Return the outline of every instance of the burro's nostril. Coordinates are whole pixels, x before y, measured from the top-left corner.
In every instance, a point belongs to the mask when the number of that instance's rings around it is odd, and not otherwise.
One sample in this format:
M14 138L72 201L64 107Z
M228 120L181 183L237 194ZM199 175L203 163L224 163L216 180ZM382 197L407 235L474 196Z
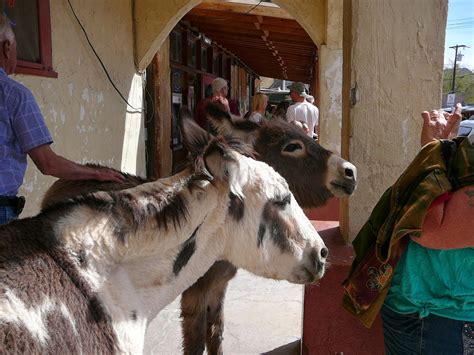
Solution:
M327 258L328 254L329 253L328 248L325 247L321 249L320 254L322 258Z
M353 177L354 175L354 173L353 169L349 168L345 168L345 171L344 169L346 177Z

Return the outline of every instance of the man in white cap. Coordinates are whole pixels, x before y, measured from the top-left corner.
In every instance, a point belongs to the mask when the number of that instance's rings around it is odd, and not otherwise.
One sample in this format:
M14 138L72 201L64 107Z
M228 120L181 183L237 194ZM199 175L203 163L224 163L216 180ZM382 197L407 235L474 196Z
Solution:
M317 138L317 129L319 121L319 111L317 107L313 104L308 102L306 99L305 85L301 82L294 82L290 87L290 97L295 103L289 107L287 111L286 116L288 122L298 121L298 122L306 124L309 129L305 130L307 135L312 138Z
M229 103L227 99L228 89L228 84L226 80L222 78L218 77L213 80L211 84L213 93L212 101L221 103L230 114L230 112Z

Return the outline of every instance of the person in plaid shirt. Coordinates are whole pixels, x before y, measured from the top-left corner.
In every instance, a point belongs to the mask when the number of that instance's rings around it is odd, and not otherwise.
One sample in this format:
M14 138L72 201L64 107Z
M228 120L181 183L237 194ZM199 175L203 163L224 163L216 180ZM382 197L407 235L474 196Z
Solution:
M92 179L106 181L122 182L123 178L120 173L111 169L99 169L78 164L56 154L50 146L53 141L36 101L29 89L7 76L15 71L17 60L16 40L10 22L3 13L0 17L0 165L0 224L6 223L10 220L17 218L24 204L24 199L16 196L23 181L26 169L28 155L43 174L66 179Z

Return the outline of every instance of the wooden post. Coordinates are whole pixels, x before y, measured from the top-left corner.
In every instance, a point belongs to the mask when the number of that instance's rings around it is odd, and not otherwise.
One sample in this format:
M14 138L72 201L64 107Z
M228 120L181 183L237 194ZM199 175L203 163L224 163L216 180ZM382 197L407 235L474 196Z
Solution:
M152 130L149 134L150 147L149 152L150 178L157 178L169 176L172 170L172 151L170 146L171 136L171 94L169 48L169 38L162 45L160 49L153 59L151 67L153 72L151 76L153 92L149 94L153 96L154 105Z
M351 129L350 112L351 70L352 33L352 4L351 0L344 0L343 5L343 73L342 96L342 117L341 140L341 156L348 161L350 158L350 133ZM339 216L341 235L346 242L350 242L349 229L349 202L348 198L343 198L341 199Z

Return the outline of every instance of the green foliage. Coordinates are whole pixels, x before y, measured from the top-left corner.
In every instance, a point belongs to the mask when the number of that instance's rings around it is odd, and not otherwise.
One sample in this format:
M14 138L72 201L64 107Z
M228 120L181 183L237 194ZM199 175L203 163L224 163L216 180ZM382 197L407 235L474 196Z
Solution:
M474 72L466 68L456 68L456 74L455 85L456 101L463 101L464 104L474 104ZM446 94L451 92L452 85L453 69L449 68L450 69L444 69L443 90L443 103L447 102L446 101Z

